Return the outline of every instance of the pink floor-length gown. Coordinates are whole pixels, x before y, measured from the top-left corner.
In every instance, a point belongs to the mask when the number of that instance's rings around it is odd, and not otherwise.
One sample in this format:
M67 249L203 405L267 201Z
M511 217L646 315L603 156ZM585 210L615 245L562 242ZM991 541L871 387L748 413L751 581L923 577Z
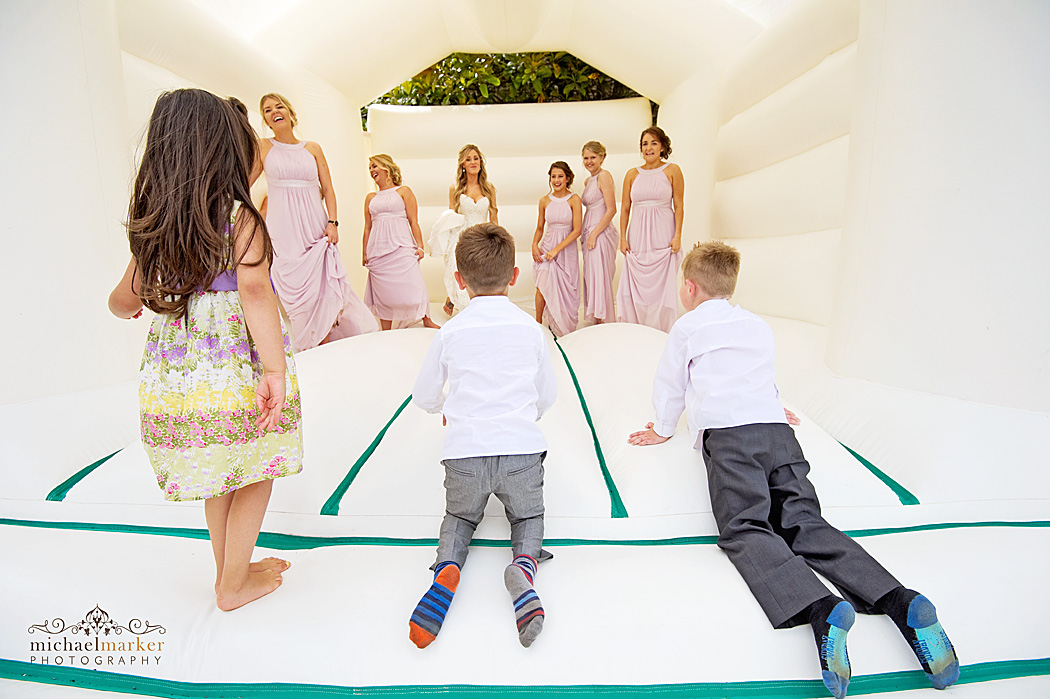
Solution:
M305 148L306 141L288 145L269 138L272 145L264 161L268 200L266 220L275 252L271 273L277 294L291 322L294 348L299 351L317 346L327 337L334 340L379 330L375 319L351 287L337 247L329 243L324 233L329 218L322 204L316 159Z
M376 193L369 203L371 226L366 249L367 267L369 274L365 290L364 302L379 319L392 321L398 326L411 324L426 316L429 310L429 300L416 252L417 247L408 219L404 200L398 193L397 186Z
M579 296L579 254L576 241L563 249L553 260L534 263L534 273L536 286L545 299L545 318L556 336L563 336L575 330L578 322ZM557 246L573 231L573 214L569 201L571 194L560 199L550 195L545 211L546 230L540 242L540 249L544 254Z
M604 197L598 185L598 174L590 177L581 196L582 203L586 207L580 239L583 257L583 276L584 318L588 321L614 321L614 296L613 281L619 238L617 230L612 223L598 236L595 247L591 250L586 243L595 227L607 211Z
M668 332L678 318L677 276L682 254L673 252L670 246L675 233L675 215L672 204L672 185L664 172L666 164L653 170L638 169L630 190L631 206L627 235L629 246L617 293L617 316L619 321L646 325Z

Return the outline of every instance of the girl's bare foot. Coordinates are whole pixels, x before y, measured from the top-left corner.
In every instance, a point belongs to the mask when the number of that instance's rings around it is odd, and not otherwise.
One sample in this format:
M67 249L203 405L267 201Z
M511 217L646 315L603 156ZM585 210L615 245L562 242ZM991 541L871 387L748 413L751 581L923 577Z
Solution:
M439 329L441 327L435 323L429 316L424 316L422 321L425 328Z
M291 566L290 562L286 560L274 557L268 557L259 561L253 562L249 564L249 572L255 572L265 570L275 570L279 572L287 571Z
M217 607L224 611L230 611L236 609L262 597L276 590L283 582L280 573L275 570L264 570L260 571L249 572L245 583L237 590L227 590L221 589L217 595L216 600Z

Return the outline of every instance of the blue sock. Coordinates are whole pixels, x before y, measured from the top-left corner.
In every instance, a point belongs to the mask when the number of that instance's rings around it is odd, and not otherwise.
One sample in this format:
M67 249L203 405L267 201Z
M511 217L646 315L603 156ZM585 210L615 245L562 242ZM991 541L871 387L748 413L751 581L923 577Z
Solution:
M436 566L434 582L414 609L409 622L410 628L409 638L420 649L424 648L434 641L444 621L460 579L460 567L452 561L445 561Z
M855 621L855 609L848 603L832 594L814 603L808 609L810 622L818 649L823 681L826 687L836 699L843 699L846 695L851 675L851 671L846 644L846 634Z
M881 597L876 606L893 620L911 647L932 685L937 689L944 689L958 680L960 671L954 648L939 622L934 605L925 596L901 586Z

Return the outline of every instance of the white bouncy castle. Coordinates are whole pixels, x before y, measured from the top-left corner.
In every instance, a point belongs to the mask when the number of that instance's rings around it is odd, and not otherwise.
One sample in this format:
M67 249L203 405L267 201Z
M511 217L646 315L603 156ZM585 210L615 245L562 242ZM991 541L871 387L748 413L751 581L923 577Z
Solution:
M299 354L306 469L276 483L257 549L293 562L279 591L232 613L214 607L212 558L201 504L163 501L139 440L135 378L148 321L118 321L106 311L106 297L128 261L124 219L135 160L153 102L162 90L195 85L253 106L267 92L285 93L299 112L301 135L324 146L339 200L342 257L361 294L360 235L369 153L391 153L420 201L424 232L445 207L460 145L479 145L500 195L500 220L516 238L524 276L511 298L528 308L533 297L529 245L549 163L564 159L576 168L584 141L601 140L616 181L639 162L637 137L652 118L647 100L478 107L372 107L362 131L359 108L452 52L568 51L653 100L686 179L684 244L721 237L742 251L743 269L734 302L761 314L776 331L780 396L803 420L797 430L828 520L858 540L899 579L932 597L963 665L954 697L1050 697L1050 293L1050 211L1043 192L1050 188L1050 4L1040 0L229 0L6 0L0 22L4 124L0 295L5 299L0 420L0 697L86 697L120 693L162 697L521 696L826 697L809 628L774 631L719 547L702 463L683 434L657 447L631 448L625 438L651 419L651 381L666 335L626 323L584 327L550 344L558 375L558 402L540 423L548 439L546 546L556 557L541 566L536 582L547 614L543 635L528 650L519 646L501 572L509 560L509 524L494 500L482 524L441 638L421 652L407 640L408 615L427 586L443 504L440 421L406 401L434 331L417 327L342 340ZM901 697L934 692L890 620L861 616L850 634L851 693ZM436 321L444 295L438 258L423 260Z

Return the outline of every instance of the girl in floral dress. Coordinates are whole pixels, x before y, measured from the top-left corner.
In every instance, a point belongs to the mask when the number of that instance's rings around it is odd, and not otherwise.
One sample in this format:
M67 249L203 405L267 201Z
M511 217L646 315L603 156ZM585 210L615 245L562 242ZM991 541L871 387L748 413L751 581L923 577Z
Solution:
M156 313L141 362L139 390L142 440L165 498L177 501L202 499L216 564L216 606L228 612L279 588L289 562L273 558L250 562L275 478L298 473L302 467L299 394L289 338L282 324L268 273L273 252L264 221L251 202L248 181L257 146L243 106L200 90L177 90L161 95L151 116L145 151L133 190L127 225L132 256L123 278L109 297L109 309L120 318L138 317L143 305Z

